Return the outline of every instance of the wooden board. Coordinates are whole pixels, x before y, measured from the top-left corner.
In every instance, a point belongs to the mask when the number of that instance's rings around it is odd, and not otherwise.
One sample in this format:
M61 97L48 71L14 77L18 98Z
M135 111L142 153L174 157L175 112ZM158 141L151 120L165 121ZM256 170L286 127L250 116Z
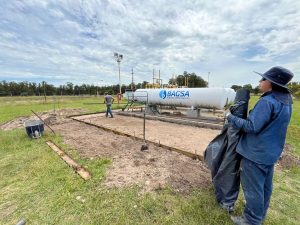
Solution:
M91 178L91 174L83 167L77 163L69 156L62 150L52 142L50 141L46 141L46 144L60 156L68 165L74 169L76 173L77 173L85 180L87 180Z

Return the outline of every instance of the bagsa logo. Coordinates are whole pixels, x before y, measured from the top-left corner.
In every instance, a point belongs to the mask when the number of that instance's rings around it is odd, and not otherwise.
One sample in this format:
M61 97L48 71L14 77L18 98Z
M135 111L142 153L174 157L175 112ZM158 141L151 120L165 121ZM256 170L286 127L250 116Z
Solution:
M190 94L189 93L189 91L181 90L176 89L178 90L171 90L165 91L167 90L161 90L159 93L159 97L162 99L168 98L169 99L184 99L189 98Z
M160 98L165 99L166 97L166 90L161 90L159 93Z

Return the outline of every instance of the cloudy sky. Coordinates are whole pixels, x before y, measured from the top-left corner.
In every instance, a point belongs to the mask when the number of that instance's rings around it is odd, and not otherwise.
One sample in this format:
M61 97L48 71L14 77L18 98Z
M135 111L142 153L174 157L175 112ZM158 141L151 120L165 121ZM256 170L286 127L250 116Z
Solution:
M211 87L229 87L233 84L248 84L257 85L259 77L251 71L263 72L273 66L278 65L288 68L295 73L294 81L300 81L300 0L222 0L210 1L204 0L174 1L155 0L151 1L129 0L0 0L0 80L13 81L26 81L37 82L46 81L55 85L64 84L70 82L77 84L87 83L101 85L118 84L118 66L113 56L115 52L123 54L124 58L121 63L121 83L129 84L131 80L131 69L133 68L135 82L152 81L152 72L154 68L157 76L159 68L164 84L174 75L181 74L185 71L193 72L209 81Z

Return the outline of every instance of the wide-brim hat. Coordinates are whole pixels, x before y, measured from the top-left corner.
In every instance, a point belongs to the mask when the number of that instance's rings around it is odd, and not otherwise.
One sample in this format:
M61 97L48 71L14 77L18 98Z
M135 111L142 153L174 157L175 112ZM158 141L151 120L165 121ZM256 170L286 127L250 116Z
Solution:
M264 73L260 73L255 71L254 72L258 74L267 80L271 81L270 82L282 87L288 89L288 83L290 82L294 75L291 71L285 68L278 66L274 67L273 67Z

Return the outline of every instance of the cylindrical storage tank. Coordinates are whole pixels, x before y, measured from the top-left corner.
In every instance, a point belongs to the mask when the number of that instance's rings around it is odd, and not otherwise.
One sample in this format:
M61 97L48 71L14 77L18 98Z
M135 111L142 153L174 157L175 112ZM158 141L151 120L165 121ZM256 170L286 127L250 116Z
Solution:
M167 105L195 107L207 108L211 108L222 109L225 105L234 100L235 96L235 91L230 88L177 88L175 89L139 89L134 92L134 100L141 102L148 102L148 104Z
M125 93L123 95L124 98L128 100L133 98L133 91L125 91Z

